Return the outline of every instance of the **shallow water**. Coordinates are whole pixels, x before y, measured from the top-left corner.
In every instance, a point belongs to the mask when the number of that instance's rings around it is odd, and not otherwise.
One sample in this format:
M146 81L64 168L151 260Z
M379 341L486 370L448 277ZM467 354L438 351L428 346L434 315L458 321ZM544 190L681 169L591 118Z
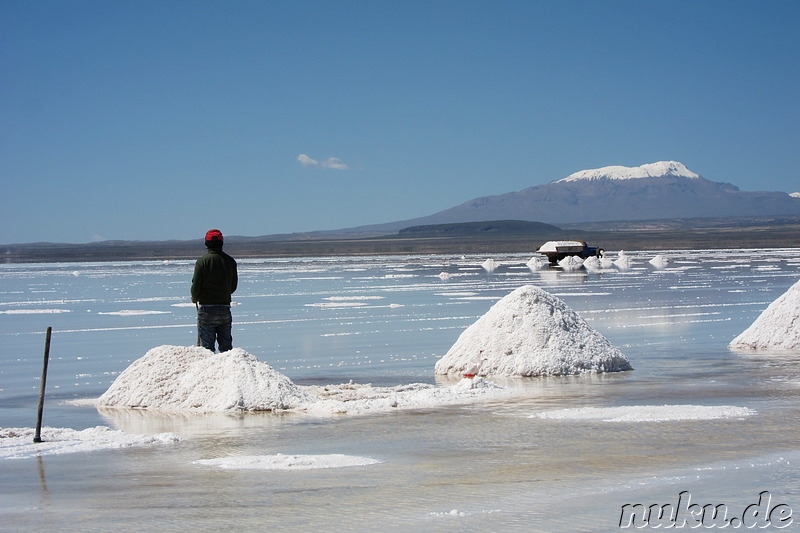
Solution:
M524 283L540 286L563 299L630 358L635 371L606 375L508 381L520 393L511 398L377 415L317 418L300 414L184 415L97 409L66 404L63 400L98 397L121 371L151 348L163 344L195 344L194 309L187 301L192 262L157 262L0 265L0 427L34 426L46 326L54 326L44 425L79 429L103 425L135 433L173 432L184 439L178 443L0 461L0 530L65 528L73 531L208 530L234 526L250 532L278 527L298 531L608 531L617 529L623 504L675 504L680 491L690 491L694 502L727 505L734 516L768 490L774 499L800 510L800 406L800 355L735 353L725 346L800 277L800 249L679 252L664 253L672 262L660 270L647 263L656 253L629 253L634 265L629 270L565 271L553 267L534 272L525 265L530 255L493 256L501 265L491 274L479 267L488 256L426 256L240 261L241 282L234 310L234 343L301 384L368 382L379 385L434 381L433 365L463 331L503 295ZM603 420L541 419L536 413L578 407L658 406L662 405L741 406L757 411L753 416L703 420L608 422ZM202 458L281 454L345 454L379 459L376 465L304 471L226 470L193 463Z

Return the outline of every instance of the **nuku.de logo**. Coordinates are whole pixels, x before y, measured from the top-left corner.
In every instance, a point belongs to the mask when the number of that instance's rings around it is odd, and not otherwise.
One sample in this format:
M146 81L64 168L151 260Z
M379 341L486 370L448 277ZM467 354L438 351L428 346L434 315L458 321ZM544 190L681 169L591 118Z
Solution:
M691 502L691 494L687 491L681 491L678 496L677 504L654 504L647 506L643 504L626 504L622 506L619 523L620 529L633 528L724 528L729 526L733 528L765 528L770 527L781 529L790 526L793 521L791 507L784 503L772 504L772 496L769 491L762 491L759 495L758 502L748 505L739 516L728 516L728 506L724 504L709 504L701 505Z

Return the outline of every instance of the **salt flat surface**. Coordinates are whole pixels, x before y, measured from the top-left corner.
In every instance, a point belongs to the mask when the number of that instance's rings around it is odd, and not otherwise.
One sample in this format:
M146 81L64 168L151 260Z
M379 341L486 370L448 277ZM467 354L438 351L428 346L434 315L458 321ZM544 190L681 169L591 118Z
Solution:
M565 409L541 412L531 416L544 419L563 420L600 420L608 422L654 422L696 420L712 420L722 418L726 418L752 416L758 413L754 410L746 407L726 406L679 405L638 405L634 406L606 407L589 407Z
M52 314L67 313L71 310L63 309L11 309L7 310L0 311L0 314L14 315L47 314Z
M162 314L170 314L166 311L142 310L121 310L119 311L101 312L97 314L104 315L131 316L153 315Z
M625 264L615 265L621 254L609 250L597 265L572 268L530 264L537 242L528 254L493 254L494 271L481 267L491 257L478 255L302 258L287 260L242 259L234 312L234 345L287 378L313 400L314 411L242 411L238 394L221 411L97 408L92 403L128 368L155 346L187 347L196 341L195 310L187 299L193 261L0 265L0 428L26 433L20 449L0 457L0 530L128 531L133 523L140 530L223 530L592 532L618 530L620 506L636 501L643 504L672 503L680 491L690 491L697 504L727 504L740 512L764 491L800 510L800 352L772 349L730 351L727 346L800 278L800 250L624 251ZM433 374L435 366L462 333L518 287L533 285L559 298L626 356L635 370L627 372L464 380L458 373L451 380ZM88 431L68 453L42 453L32 443L46 326L54 327L44 424L68 434ZM345 468L258 469L292 456L318 464L344 457L379 460L380 463ZM228 362L237 380L227 380L223 367L191 374L207 382L239 380L238 370L260 371L245 355ZM319 303L359 303L359 306L308 306ZM120 310L156 311L148 314L117 314ZM181 440L147 440L167 433ZM657 254L667 259L665 266L650 263Z
M35 428L0 428L0 459L24 459L37 456L52 455L58 455L139 446L174 443L180 441L179 437L170 433L163 433L155 435L142 435L132 434L102 426L92 427L80 431L68 428L42 427L40 435L43 442L33 443Z
M340 468L371 465L382 462L376 459L338 454L320 455L293 455L278 454L266 456L235 456L193 461L195 464L218 467L224 469L284 470L305 470L327 468Z
M348 414L352 415L385 413L405 409L434 408L457 404L466 404L478 401L513 396L513 390L478 377L461 379L455 384L442 386L420 383L387 387L378 387L367 384L350 383L346 384L304 387L304 390L316 398L299 407L302 411L315 415Z

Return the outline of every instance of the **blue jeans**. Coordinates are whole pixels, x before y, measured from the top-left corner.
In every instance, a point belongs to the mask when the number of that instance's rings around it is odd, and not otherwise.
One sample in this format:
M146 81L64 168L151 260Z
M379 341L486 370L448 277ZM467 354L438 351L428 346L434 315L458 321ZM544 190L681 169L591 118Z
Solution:
M232 349L232 319L230 307L225 305L201 305L198 309L198 330L201 346L215 352L215 342L218 342L220 352L224 352Z

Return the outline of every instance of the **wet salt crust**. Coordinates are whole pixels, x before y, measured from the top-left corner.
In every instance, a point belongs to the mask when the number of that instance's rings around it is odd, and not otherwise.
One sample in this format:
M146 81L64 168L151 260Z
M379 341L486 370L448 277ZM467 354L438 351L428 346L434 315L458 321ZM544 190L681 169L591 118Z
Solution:
M793 285L782 295L772 302L752 324L729 344L729 348L748 350L777 350L800 351L800 280Z
M64 428L43 427L41 431L42 443L33 443L35 431L33 428L0 428L0 458L7 459L21 459L45 455L57 455L69 453L84 452L156 444L165 444L180 441L179 437L170 433L163 433L155 435L142 435L132 434L102 426L98 426L80 431Z
M473 374L483 376L547 376L632 370L629 359L560 299L537 287L526 285L515 290L500 300L473 324L466 329L447 353L435 365L435 374Z
M192 462L195 464L218 467L224 469L286 470L306 470L313 469L364 466L380 463L379 460L365 457L351 456L339 454L315 455L293 455L278 454L274 455L238 456L199 460Z
M608 422L654 422L696 420L708 420L724 418L740 418L757 414L754 410L745 407L727 406L671 405L654 406L649 405L633 406L607 407L604 408L594 407L575 408L541 412L529 417L536 418L560 420L598 420Z
M168 444L180 441L180 437L170 433L147 435L132 434L102 426L98 426L80 431L67 428L44 427L41 432L42 442L38 443L33 442L35 430L31 428L0 428L0 459L25 459L38 456L57 455L141 446ZM337 454L317 455L277 455L235 456L193 461L195 464L218 467L224 469L285 470L302 470L364 466L381 463L378 459Z

